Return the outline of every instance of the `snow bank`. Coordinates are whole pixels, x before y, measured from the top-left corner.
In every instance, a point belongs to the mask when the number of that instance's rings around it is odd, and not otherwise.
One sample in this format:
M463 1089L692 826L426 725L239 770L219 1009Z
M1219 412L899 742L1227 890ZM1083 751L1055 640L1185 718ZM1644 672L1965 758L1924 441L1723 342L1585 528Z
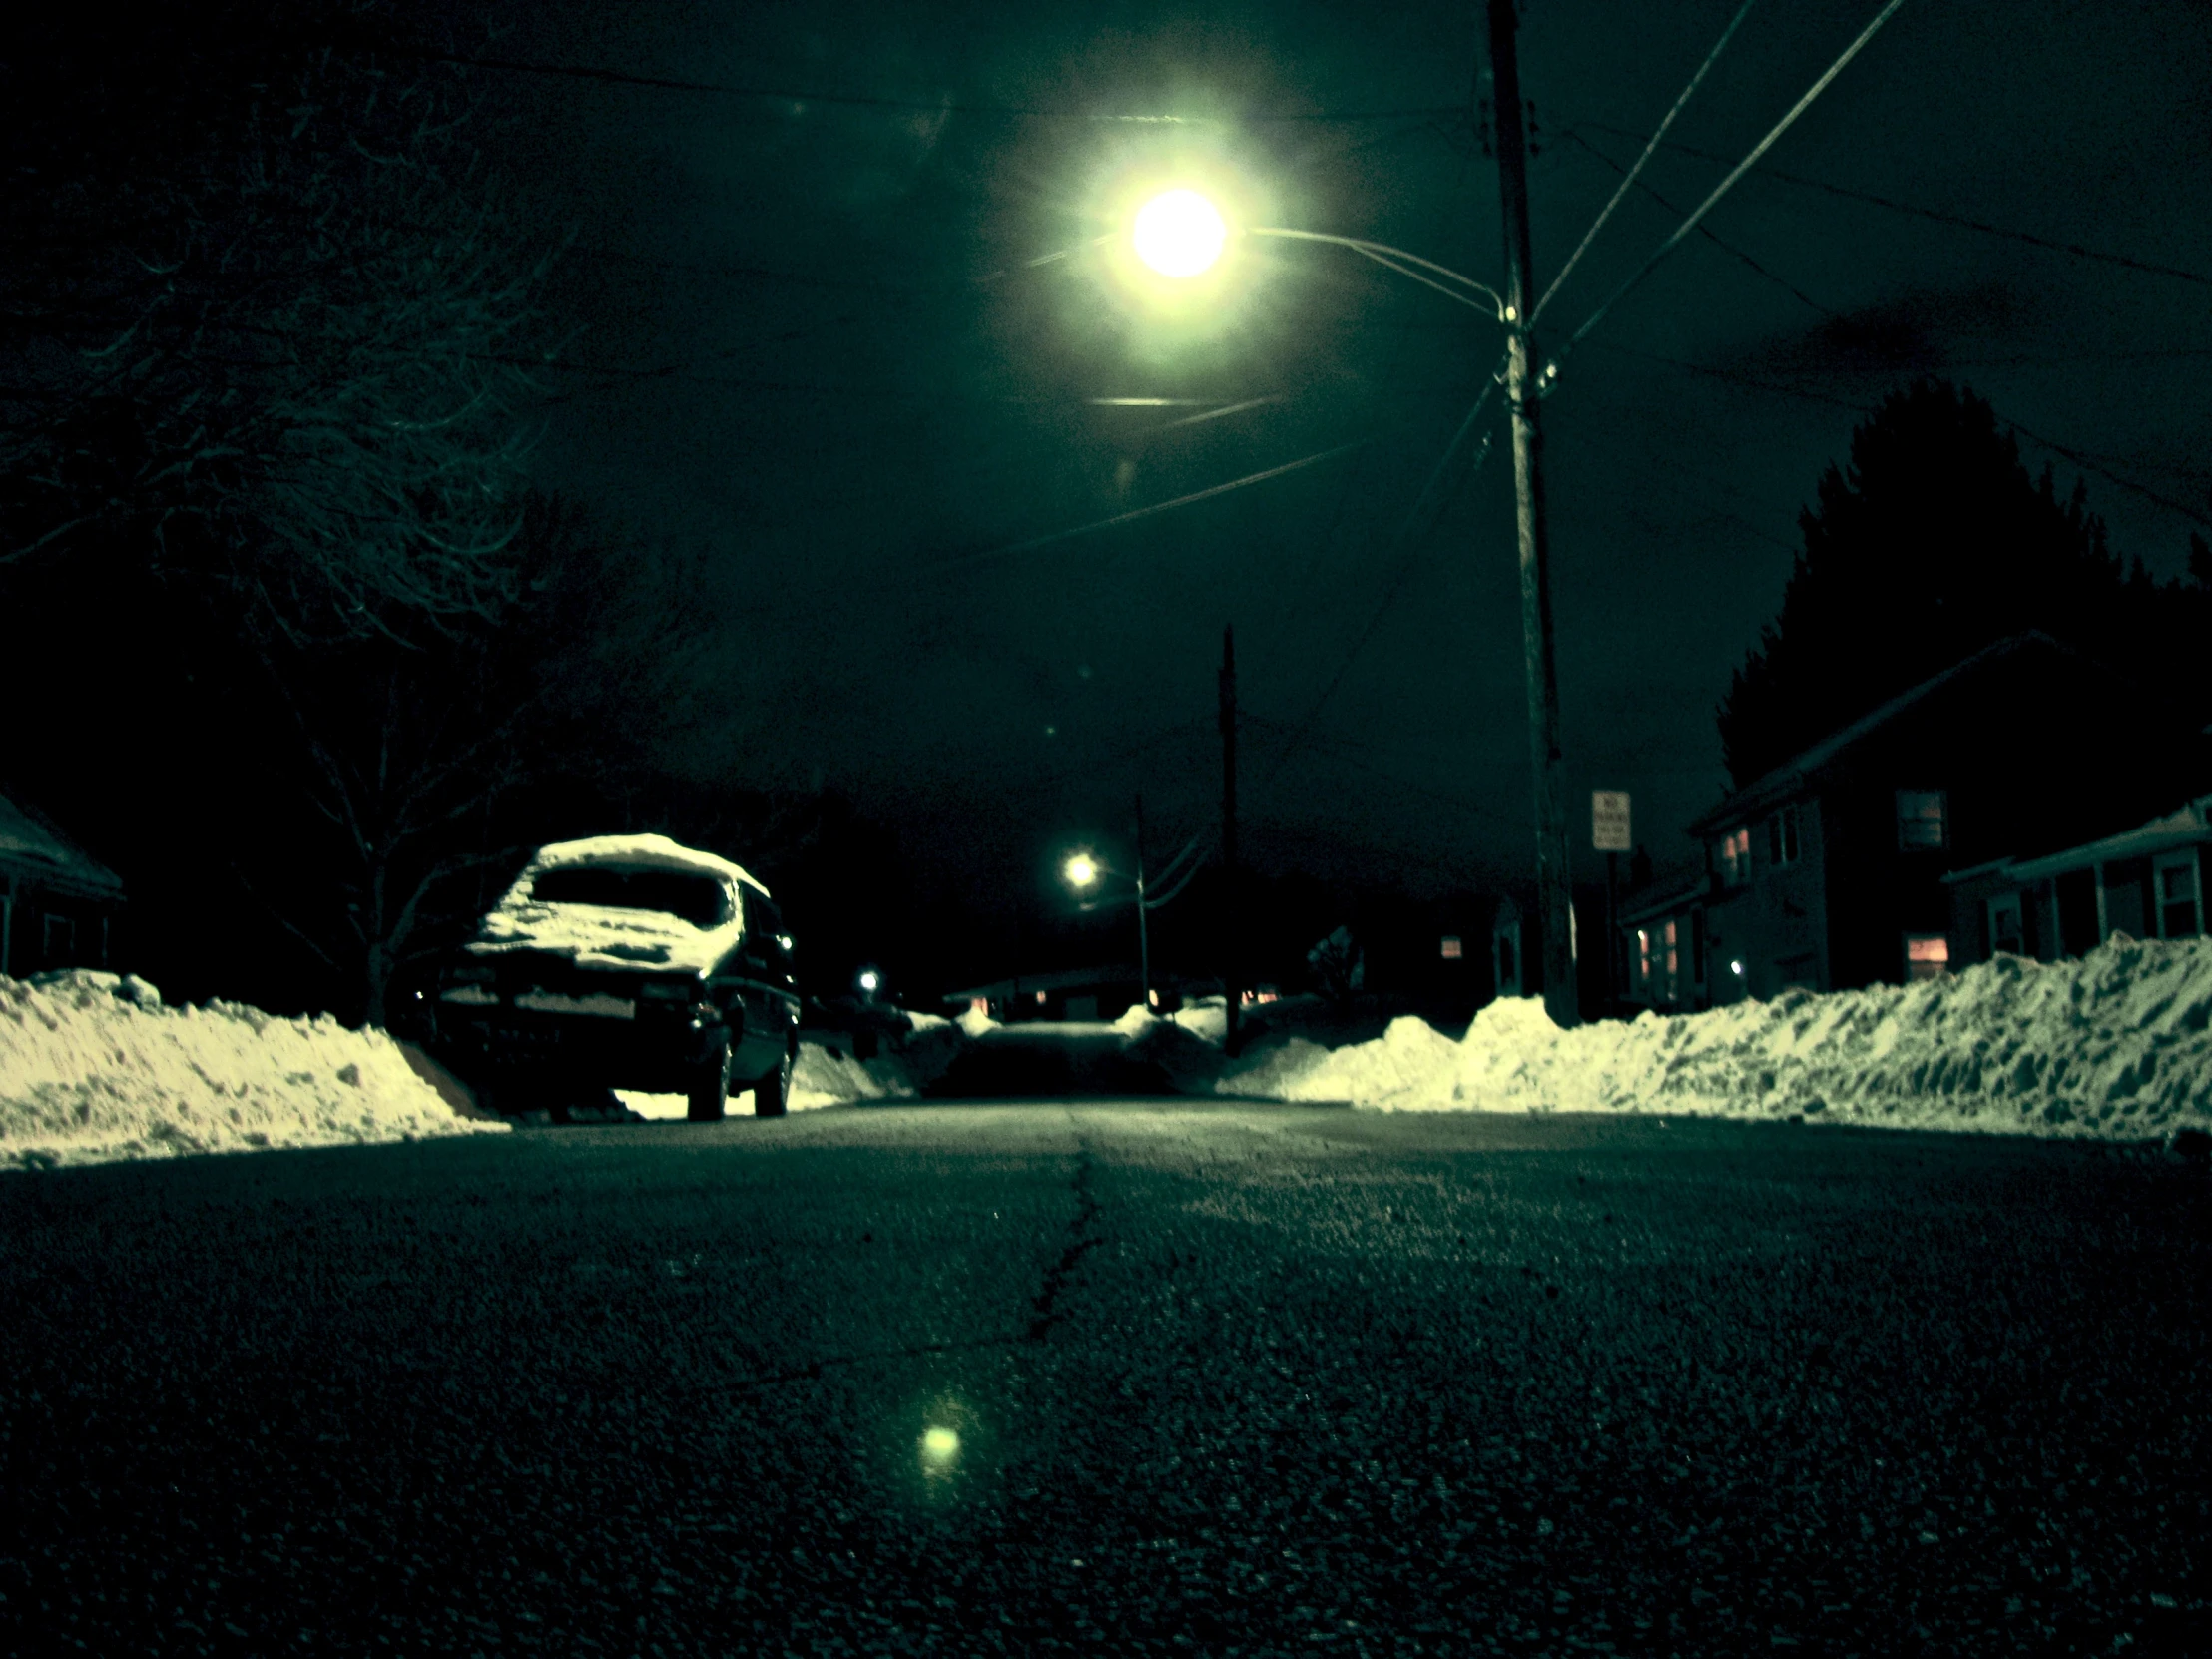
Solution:
M0 1168L38 1167L218 1151L358 1144L503 1130L503 1124L473 1114L466 1096L431 1061L413 1058L382 1031L350 1031L331 1017L285 1019L232 1003L170 1009L145 981L82 969L26 981L0 977Z
M1412 1017L1395 1020L1382 1039L1333 1050L1294 1040L1221 1075L1216 1091L1289 1100L1344 1100L1380 1110L1640 1112L1745 1117L1815 1116L1860 1124L2137 1139L2212 1125L2212 940L2135 941L2118 934L2083 960L2044 964L2007 956L1917 985L1827 993L1795 992L1685 1016L1647 1015L1560 1031L1535 999L1508 999L1486 1006L1457 1044Z

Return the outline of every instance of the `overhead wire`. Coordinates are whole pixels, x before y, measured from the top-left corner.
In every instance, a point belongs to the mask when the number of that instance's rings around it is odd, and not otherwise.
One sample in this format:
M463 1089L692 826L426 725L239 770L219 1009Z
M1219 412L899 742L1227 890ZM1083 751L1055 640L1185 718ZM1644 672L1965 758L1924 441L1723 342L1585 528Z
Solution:
M1396 536L1403 550L1391 577L1333 676L1277 756L1264 781L1270 784L1281 774L1339 688L1402 588L1418 557L1418 538L1430 526L1421 523L1439 483L1500 383L1493 373L1437 461ZM1479 472L1492 446L1492 434L1485 434L1467 477Z
M2212 276L2026 232L1762 165L1759 171L1764 177L1939 223L1959 227L2092 261L2212 286ZM1671 141L1664 148L1710 161L1728 161L1725 155ZM1575 124L1633 140L1642 137L1632 131L1593 121Z
M1375 439L1361 438L1217 485L1162 502L1007 545L935 561L923 567L924 574L932 575L1027 553L1057 543L1137 521L1281 477L1364 447Z
M1666 135L1718 60L1757 0L1744 0L1741 5L1623 179L1544 291L1530 315L1531 323L1540 318L1546 308L1639 178Z
M1576 328L1563 347L1553 354L1552 367L1589 335L1621 299L1640 284L1674 249L1680 245L1735 185L1797 121L1904 4L1906 0L1887 0L1881 11L1770 130L1645 262Z

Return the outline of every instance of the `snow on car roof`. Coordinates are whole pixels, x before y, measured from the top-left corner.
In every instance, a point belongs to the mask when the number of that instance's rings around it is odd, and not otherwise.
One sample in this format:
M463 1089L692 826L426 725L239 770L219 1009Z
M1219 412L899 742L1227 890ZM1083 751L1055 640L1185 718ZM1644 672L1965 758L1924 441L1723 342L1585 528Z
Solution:
M536 878L552 869L596 866L663 869L733 882L768 897L767 888L735 862L691 848L661 834L625 834L592 837L542 846L484 920L469 952L482 957L526 950L567 956L581 967L710 971L739 940L745 928L742 901L721 925L702 928L672 913L571 902L545 902L532 896Z
M547 844L534 853L529 866L531 872L572 865L626 865L675 869L717 875L749 885L766 894L769 889L740 865L716 855L688 847L661 833L641 833L598 836Z

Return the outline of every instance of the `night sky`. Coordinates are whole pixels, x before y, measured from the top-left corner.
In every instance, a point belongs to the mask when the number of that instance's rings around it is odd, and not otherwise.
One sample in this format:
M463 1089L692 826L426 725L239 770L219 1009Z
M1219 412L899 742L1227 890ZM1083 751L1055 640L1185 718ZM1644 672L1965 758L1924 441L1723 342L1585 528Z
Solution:
M484 56L732 89L691 90L483 68L498 160L546 237L569 239L547 299L572 330L547 388L538 473L651 535L711 549L728 630L703 696L713 732L691 764L767 783L834 786L897 830L915 861L982 900L1023 888L1061 846L1119 832L1140 787L1158 843L1177 844L1217 811L1214 673L1224 623L1236 626L1246 713L1245 833L1252 862L1429 890L1489 884L1533 862L1508 440L1494 399L1419 535L1407 517L1502 348L1495 321L1336 248L1272 241L1245 246L1233 304L1179 325L1134 310L1086 243L1112 229L1116 181L1182 173L1235 182L1254 221L1377 240L1499 283L1497 177L1468 112L1484 57L1480 5L719 5L650 1L532 8ZM1695 236L1575 353L1545 411L1564 732L1577 855L1589 873L1587 790L1625 788L1661 870L1694 856L1678 828L1724 788L1712 710L1779 600L1816 479L1883 394L1921 372L1963 379L2015 423L2028 464L2085 480L2118 550L2172 576L2207 505L2212 349L2212 9L2198 2L1943 4L1911 0ZM1650 6L1535 0L1524 12L1521 71L1538 127L1531 179L1538 285L1548 282L1735 10L1734 0ZM1880 9L1876 3L1757 5L1678 126L1633 195L1542 320L1550 340L1582 321ZM1124 526L1022 545L1344 446L1303 469Z

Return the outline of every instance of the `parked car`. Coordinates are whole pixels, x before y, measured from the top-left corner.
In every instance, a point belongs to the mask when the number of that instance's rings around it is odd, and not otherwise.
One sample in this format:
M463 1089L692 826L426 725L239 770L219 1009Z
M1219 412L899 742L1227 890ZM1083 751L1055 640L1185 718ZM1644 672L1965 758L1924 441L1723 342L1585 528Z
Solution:
M686 1093L692 1120L720 1120L731 1093L753 1090L756 1116L777 1117L786 1109L797 1050L800 1003L792 967L792 941L766 887L732 862L656 834L603 836L542 846L438 978L435 1020L438 1047L497 1102L610 1088Z

